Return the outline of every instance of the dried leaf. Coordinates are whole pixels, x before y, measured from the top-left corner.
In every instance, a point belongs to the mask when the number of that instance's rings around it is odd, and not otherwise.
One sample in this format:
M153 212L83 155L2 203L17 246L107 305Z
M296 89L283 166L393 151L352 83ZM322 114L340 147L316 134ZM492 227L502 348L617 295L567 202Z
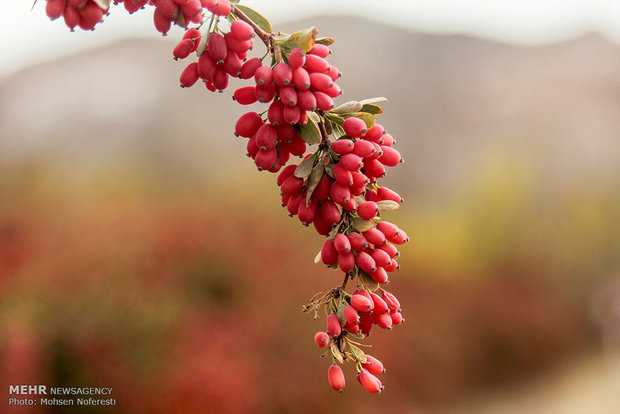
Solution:
M383 200L377 202L377 205L380 211L390 211L399 209L400 204L392 200Z
M317 163L312 170L308 179L307 185L306 206L310 204L311 197L315 189L322 177L324 172L324 167L321 163Z
M349 101L335 108L330 111L331 113L340 114L349 113L353 113L361 111L363 106L365 106L361 103L356 101Z
M300 48L306 52L310 50L314 45L315 39L318 34L316 27L312 27L307 29L293 33L288 38L276 40L276 43L281 47L285 49L292 50L296 48Z
M365 353L358 347L354 345L350 342L347 342L347 345L352 353L355 355L356 359L360 361L362 363L366 363L367 359Z
M315 153L302 161L296 168L294 172L295 177L306 179L311 173L314 165L319 155Z
M334 43L334 39L329 37L322 37L324 38L319 38L315 39L315 43L317 43L322 44L326 46L330 46Z
M359 217L352 217L352 223L354 228L359 232L364 232L369 230L375 227L375 223L371 220L363 219Z
M330 346L330 350L333 356L339 363L343 363L344 361L343 357L340 351L336 345L336 344L332 342Z
M379 288L379 284L368 274L365 272L359 272L358 275L359 280L361 285L365 288L370 290L371 291L375 291Z
M110 1L108 0L93 0L100 8L104 10L108 10L109 9Z
M240 4L234 5L249 18L258 26L267 33L271 33L273 29L270 22L262 15L258 12L251 8Z
M317 264L321 262L321 252L320 250L316 256L315 255L314 263Z
M388 102L388 99L384 97L377 97L373 98L370 98L364 99L360 101L362 104L373 104L377 103Z

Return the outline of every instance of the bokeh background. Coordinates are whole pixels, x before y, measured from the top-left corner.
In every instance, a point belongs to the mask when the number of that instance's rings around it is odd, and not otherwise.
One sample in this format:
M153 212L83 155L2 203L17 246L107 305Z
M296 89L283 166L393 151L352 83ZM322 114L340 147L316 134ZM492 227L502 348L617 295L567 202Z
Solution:
M121 30L111 22L125 11L119 6L94 33L72 33L78 43L93 39L93 46L75 52L56 42L63 23L46 21L40 4L14 34L2 29L3 56L0 86L0 365L1 412L83 412L78 408L7 408L8 383L115 387L116 408L87 408L84 412L155 413L333 413L337 412L603 414L620 413L620 45L610 33L584 32L588 22L568 19L569 30L532 40L529 14L544 19L531 2L510 2L513 8L534 7L517 25L498 26L495 34L420 32L402 22L421 20L401 2L390 1L374 18L371 1L348 11L341 3L336 15L297 15L291 2L255 2L276 13L277 29L288 32L314 25L336 40L330 61L342 70L343 101L383 95L390 99L379 121L395 136L406 163L390 171L383 184L398 190L407 200L401 209L388 215L413 237L401 250L401 269L392 276L390 287L403 304L406 323L390 332L377 332L367 340L388 368L381 396L367 394L347 371L348 386L343 396L330 391L325 377L328 366L311 338L325 324L300 311L311 295L341 283L341 274L311 263L323 239L284 214L273 175L258 172L245 154L245 142L232 134L234 122L245 110L228 99L237 82L222 96L200 88L180 89L176 80L184 65L169 58L180 28L163 40L154 35L102 41ZM443 28L476 27L475 20L461 26L456 15ZM440 1L434 14L451 13ZM471 2L482 11L493 2ZM150 10L137 25L149 24ZM609 17L620 25L620 5L616 16Z

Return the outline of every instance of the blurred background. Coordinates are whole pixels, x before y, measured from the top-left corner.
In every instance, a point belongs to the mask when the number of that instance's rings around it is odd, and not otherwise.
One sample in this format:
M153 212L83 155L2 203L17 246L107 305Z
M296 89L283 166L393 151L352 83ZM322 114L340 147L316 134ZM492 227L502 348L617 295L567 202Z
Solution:
M311 337L325 324L300 311L312 295L340 284L341 274L311 263L323 240L282 210L274 175L259 172L245 155L245 141L232 135L235 119L248 109L232 103L229 93L243 83L237 80L222 96L201 88L179 89L178 77L185 64L171 60L171 50L183 32L177 28L162 40L151 27L151 9L129 17L121 6L112 7L111 15L93 33L70 33L61 21L51 22L44 16L44 3L0 0L0 387L5 398L9 383L113 387L118 406L85 412L154 413L296 413L315 412L481 414L603 414L620 412L620 2L604 1L338 2L246 1L272 19L276 29L289 32L315 25L322 34L336 39L330 61L342 70L343 101L376 96L389 97L379 121L393 134L407 163L391 170L383 183L404 195L405 205L386 217L405 229L413 240L401 248L401 269L391 277L390 289L400 298L407 323L389 332L376 332L367 341L387 368L382 395L368 395L354 380L352 366L346 371L348 386L343 396L331 391L325 378L329 361L323 360ZM10 408L10 412L66 412L58 408Z

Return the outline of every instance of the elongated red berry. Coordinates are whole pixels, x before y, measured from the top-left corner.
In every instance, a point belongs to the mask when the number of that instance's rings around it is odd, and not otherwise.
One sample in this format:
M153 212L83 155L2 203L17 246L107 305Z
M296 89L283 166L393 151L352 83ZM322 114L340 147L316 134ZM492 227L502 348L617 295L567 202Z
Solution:
M293 195L300 192L303 186L303 179L293 176L291 176L282 183L281 189L281 193L284 194Z
M326 222L322 215L321 214L320 210L317 208L316 214L313 221L313 224L317 232L318 233L325 236L329 234L332 230L332 226Z
M398 256L399 253L398 250L393 244L389 243L385 243L377 247L380 249L386 252L389 256L392 259Z
M353 180L352 176L351 171L345 169L341 163L339 163L334 166L333 171L334 177L336 182L344 186L350 186L353 184Z
M368 243L366 239L359 233L355 232L350 232L347 236L350 242L351 246L352 249L359 252L364 250L368 247Z
M372 228L362 233L363 235L369 243L375 246L378 246L386 242L386 240L385 236L382 232L375 228Z
M249 79L254 76L257 69L262 66L262 61L258 58L252 58L247 61L243 64L241 68L240 75L242 79Z
M295 69L299 68L305 64L306 58L306 54L304 50L300 48L295 48L290 53L288 58L288 62L291 68Z
M235 133L239 136L248 138L256 134L256 133L263 123L261 116L255 112L248 112L241 116L237 121L235 125Z
M269 66L263 65L256 69L256 71L254 76L257 85L263 85L270 84L272 81L272 77L273 73L271 68Z
M334 245L336 249L339 253L346 253L350 252L351 248L351 246L348 238L344 234L340 233L336 235L334 240L335 244Z
M385 312L383 313L373 313L373 320L377 325L383 329L391 329L393 324L392 318L391 317L389 313Z
M307 90L297 90L297 99L298 105L302 111L314 111L316 108L316 99L313 93Z
M349 251L348 253L338 253L338 263L340 268L344 273L348 273L354 270L355 266L355 257L353 253L354 252Z
M293 75L291 68L287 63L281 62L276 65L273 69L273 80L276 85L281 88L287 86L291 84Z
M67 4L64 10L63 15L64 20L66 25L74 32L74 29L79 23L80 16L77 8L71 4Z
M350 301L351 305L357 310L361 312L368 312L372 309L373 305L371 299L368 298L361 294L355 294L351 296Z
M328 265L333 265L337 263L338 259L338 253L334 246L334 239L329 239L324 242L321 251L321 259L324 264Z
M348 305L343 308L343 315L347 322L351 324L357 324L359 321L360 317L358 312L353 306L349 305Z
M283 113L284 121L290 125L294 125L298 123L301 115L301 110L299 106L291 106L285 105L283 109Z
M399 233L399 228L395 225L392 223L385 221L379 221L381 222L377 223L376 228L382 232L386 237L389 240L396 237Z
M366 354L365 357L366 355L367 362L361 364L363 368L367 370L370 373L374 375L378 375L384 372L385 372L384 366L383 365L381 361L374 357L370 355Z
M253 40L251 39L243 41L237 38L230 33L226 33L224 37L228 50L232 50L242 57L253 45Z
M325 111L329 111L330 110L334 107L334 103L332 98L326 94L322 92L318 91L315 91L314 93L317 103L317 109Z
M386 283L388 280L388 275L386 269L378 266L376 270L373 272L369 273L372 279L376 282L380 284Z
M317 72L327 74L330 68L330 64L323 58L312 54L306 55L306 61L304 67L310 72Z
M370 273L376 271L377 267L375 262L369 254L363 251L357 253L356 258L356 262L359 267L366 272Z
M298 215L299 219L303 225L307 226L313 222L316 215L317 209L317 202L312 198L308 204L304 199L300 205L298 211Z
M235 91L232 98L242 105L249 105L257 101L256 94L256 88L253 84L249 86L241 87Z
M297 106L297 92L293 86L287 86L279 89L278 93L282 101L285 106Z
M342 206L348 205L351 199L351 195L348 187L335 182L331 185L330 192L330 196L333 201L338 204Z
M259 170L259 171L266 170L271 170L274 166L277 160L277 152L275 148L273 148L263 151L258 151L255 158L255 163Z
M328 372L328 380L329 384L335 391L342 392L345 387L345 379L344 374L340 366L334 364L329 367Z
M176 59L183 59L187 57L192 51L194 46L194 42L190 39L184 39L179 42L173 51L173 57Z
M66 4L66 0L47 0L46 5L46 13L50 19L54 20L62 16L65 9Z
M338 337L341 333L341 326L338 317L334 314L333 313L328 316L326 321L327 331L328 334L333 337Z
M333 81L328 75L321 73L309 73L310 80L310 84L312 89L326 93L327 90L333 85Z
M388 313L388 307L385 301L378 295L373 292L370 292L370 295L373 302L373 312L376 314Z
M393 325L398 325L404 322L404 318L402 316L401 312L395 311L397 312L391 312L390 315L392 322Z
M198 73L201 78L207 80L212 79L215 75L217 68L216 62L212 60L208 53L203 53L198 60Z
M362 158L368 158L376 151L375 147L372 142L364 140L359 140L355 142L354 147L352 152Z
M268 84L262 85L256 87L256 95L259 102L264 103L270 102L275 96L276 92L276 88L272 82Z
M229 49L226 58L225 58L223 67L229 75L235 77L239 77L241 72L241 68L243 63L241 59L237 55L237 54Z
M366 219L371 219L377 216L379 211L378 206L375 202L371 201L367 201L362 203L358 207L357 212L360 217Z
M388 266L391 262L391 258L388 253L381 249L374 249L370 251L369 252L370 256L372 257L378 267L383 267Z
M399 265L396 259L392 259L392 260L389 265L384 267L384 268L386 271L387 272L391 272L397 270L399 267Z
M330 146L332 150L338 154L343 155L347 154L353 151L354 145L353 141L349 139L339 139L339 140L332 142Z
M164 35L170 30L171 26L171 19L165 16L156 8L155 9L153 16L154 25L157 31L158 31Z
M397 298L391 293L387 291L383 291L382 293L382 297L383 299L386 303L391 312L395 312L400 310L401 306Z
M328 46L322 45L324 44L315 43L308 53L309 54L315 55L320 57L325 58L330 54L331 54L331 51Z
M340 159L339 163L346 169L350 171L357 171L361 168L362 164L362 159L358 156L354 154L351 153L343 155Z
M195 84L199 77L198 74L198 62L192 62L184 69L180 76L180 83L182 87L190 87Z
M240 20L237 20L230 24L230 33L238 39L243 41L251 39L254 33L252 26L245 22Z
M357 378L360 383L368 392L373 393L377 393L381 391L382 387L380 380L363 368L362 371L357 374Z
M323 218L328 225L333 226L339 223L341 219L341 215L340 211L334 202L330 200L324 200L321 205L321 214Z
M394 143L395 141L392 135L390 134L384 134L382 138L382 146L391 147ZM402 158L401 161L402 163Z
M360 320L359 324L360 330L364 335L369 335L371 330L372 330L373 324L373 320L371 314L367 313L368 312L363 312L360 316Z
M363 165L363 170L364 174L371 178L379 178L385 176L385 169L382 163L375 159L369 158L365 158Z
M324 174L314 190L313 197L320 201L325 201L328 199L331 186L332 180L327 174ZM321 213L325 216L324 212ZM327 221L327 217L326 218Z
M390 200L394 201L398 203L402 203L403 201L402 197L397 193L390 189L386 187L379 187L377 190L377 194L380 200Z
M395 149L391 147L387 146L381 146L383 153L378 159L378 161L385 165L390 167L394 167L398 165L402 160L400 153Z
M343 128L346 134L354 138L362 138L366 134L367 130L366 124L363 120L354 117L346 118L343 124Z
M212 80L214 85L217 90L221 91L225 89L228 85L229 81L229 77L227 73L223 68L222 66L217 66L216 69L215 73Z
M215 32L210 34L207 40L207 50L213 61L219 65L223 65L228 52L225 39L221 34Z
M367 132L364 137L364 141L365 140L377 143L377 144L381 144L381 140L385 132L384 128L379 124L375 123Z

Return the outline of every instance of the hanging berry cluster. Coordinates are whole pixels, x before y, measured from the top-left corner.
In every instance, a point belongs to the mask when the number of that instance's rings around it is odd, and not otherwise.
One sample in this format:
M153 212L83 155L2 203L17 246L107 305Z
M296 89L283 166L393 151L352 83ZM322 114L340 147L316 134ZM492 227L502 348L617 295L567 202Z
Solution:
M342 74L328 60L332 38L317 38L317 30L312 28L287 35L274 32L268 20L255 10L228 0L117 0L131 13L147 6L154 6L154 26L164 36L174 23L187 29L172 53L175 60L196 56L180 73L181 87L191 87L201 79L208 90L221 92L229 86L230 78L251 79L250 84L234 90L233 99L242 105L270 104L263 112L248 111L236 121L235 135L247 138L247 153L258 169L276 173L283 205L291 217L296 216L304 226L313 225L317 232L327 237L315 261L344 272L344 281L336 288L316 294L303 309L317 316L322 309L326 317L326 330L315 334L315 342L331 356L332 363L328 370L328 381L333 390L342 391L346 384L341 364L353 362L357 379L371 394L384 389L378 377L384 370L382 362L362 350L360 340L369 335L374 325L386 330L404 322L397 298L381 286L388 283L389 274L399 268L397 246L409 241L406 232L382 218L382 212L397 209L403 200L397 193L377 183L389 167L396 167L402 160L399 152L393 148L394 140L376 120L385 98L350 101L336 107L333 100L343 92L336 83ZM94 29L108 11L110 0L47 0L46 11L52 20L63 16L68 28ZM248 58L257 35L268 50L262 57ZM292 155L303 158L299 164L287 164ZM356 283L356 289L349 294L346 289L349 280ZM187 27L192 22L198 27Z

